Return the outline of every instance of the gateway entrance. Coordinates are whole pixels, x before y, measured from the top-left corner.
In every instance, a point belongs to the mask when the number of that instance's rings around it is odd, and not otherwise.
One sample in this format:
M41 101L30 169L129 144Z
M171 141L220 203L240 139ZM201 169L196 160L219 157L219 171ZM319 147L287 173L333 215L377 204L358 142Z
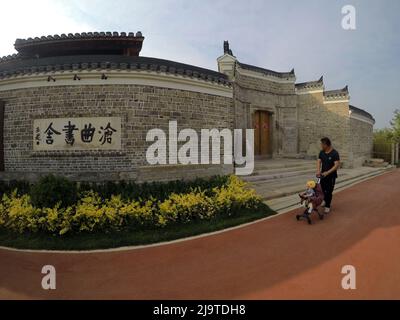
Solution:
M255 156L272 156L272 150L271 127L271 113L264 111L256 111L253 115L254 140L254 148Z

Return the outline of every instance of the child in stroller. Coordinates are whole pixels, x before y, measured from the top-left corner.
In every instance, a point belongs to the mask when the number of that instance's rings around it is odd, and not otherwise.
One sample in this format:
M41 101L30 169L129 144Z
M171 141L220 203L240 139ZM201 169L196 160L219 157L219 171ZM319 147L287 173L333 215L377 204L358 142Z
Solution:
M318 208L322 203L324 199L324 194L322 189L320 185L320 178L317 182L313 181L308 181L306 185L307 185L307 189L305 192L298 194L301 199L301 204L306 208L302 215L296 215L296 219L298 220L302 219L306 219L309 224L312 224L311 217L312 212L315 211L318 215L321 220L324 218L324 215L319 213Z

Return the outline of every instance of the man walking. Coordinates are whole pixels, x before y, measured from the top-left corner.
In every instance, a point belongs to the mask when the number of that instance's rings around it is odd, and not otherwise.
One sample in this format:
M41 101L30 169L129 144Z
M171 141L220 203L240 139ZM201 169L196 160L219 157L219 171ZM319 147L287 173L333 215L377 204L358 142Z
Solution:
M329 138L326 137L321 139L321 151L318 158L317 163L317 177L321 177L321 186L325 196L325 213L329 213L331 209L332 196L334 189L337 177L337 171L340 166L340 158L339 154L332 146L332 144Z

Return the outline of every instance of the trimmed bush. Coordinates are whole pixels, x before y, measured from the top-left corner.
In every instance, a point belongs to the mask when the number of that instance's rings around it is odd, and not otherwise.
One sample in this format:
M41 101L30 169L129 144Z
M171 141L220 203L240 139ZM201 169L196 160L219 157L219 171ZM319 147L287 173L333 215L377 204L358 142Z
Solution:
M77 200L77 188L76 183L70 181L66 178L52 175L48 175L40 179L39 182L32 186L30 192L32 204L36 207L41 208L52 208L58 205L62 207L67 207L75 204Z
M166 182L157 182L138 184L134 182L121 182L117 183L111 182L101 183L87 182L76 184L68 181L67 179L50 175L45 177L40 180L39 184L50 185L50 190L52 190L54 185L66 185L67 190L76 190L76 194L75 199L79 199L83 195L88 192L92 191L96 193L103 199L109 199L113 196L117 195L126 200L150 199L155 198L159 200L165 200L171 193L184 193L192 189L204 190L207 194L211 193L213 188L225 186L228 182L228 176L215 176L208 179L198 178L191 181L185 181L181 180ZM36 198L47 198L52 193L40 192L48 188L37 184L32 185L25 181L14 181L6 182L0 181L0 197L4 194L11 195L16 189L18 195L21 196L28 193L32 196L32 200L35 204L44 203L45 201L36 200ZM46 201L47 204L58 202ZM66 206L63 201L61 206ZM73 204L69 201L65 202Z
M13 180L8 182L2 181L0 181L0 194L1 196L6 193L7 194L11 194L12 192L16 191L18 195L21 195L29 193L31 187L30 183L26 181L21 181Z
M92 191L98 194L104 199L109 199L113 196L118 195L124 200L141 199L148 199L155 198L159 200L163 200L169 197L170 194L175 193L184 193L192 189L204 190L207 192L211 192L213 188L227 185L229 177L227 176L216 176L209 179L198 178L192 181L184 181L180 180L167 182L156 182L139 184L132 182L125 182L123 181L119 183L110 182L102 183L82 183L79 187L79 192L84 193L90 191Z

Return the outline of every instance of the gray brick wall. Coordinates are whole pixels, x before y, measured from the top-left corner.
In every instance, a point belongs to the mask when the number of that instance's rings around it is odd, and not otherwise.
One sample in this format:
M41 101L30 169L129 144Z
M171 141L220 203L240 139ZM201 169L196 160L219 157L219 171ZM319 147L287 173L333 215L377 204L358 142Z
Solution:
M351 133L351 153L352 161L354 166L359 166L363 164L367 159L371 158L373 150L373 127L371 124L355 119L350 119Z
M0 92L0 100L5 101L5 126L4 130L5 168L4 178L22 178L35 179L38 174L55 173L65 174L77 180L118 179L135 179L146 180L146 170L141 173L140 168L147 165L145 157L147 147L152 143L146 143L146 135L149 129L160 128L167 132L169 120L178 121L178 129L191 128L198 130L205 128L233 128L233 112L232 99L208 94L146 86L128 85L105 85L103 86L62 86L22 89ZM120 116L122 120L122 150L118 152L74 151L48 151L34 152L32 147L33 131L33 120L37 118L80 117L95 117L97 116ZM159 169L159 175L171 176L167 167ZM227 169L219 166L212 169L212 173L223 173ZM182 167L185 176L190 177L190 169Z
M320 149L320 139L326 136L331 139L335 147L339 152L344 163L348 160L348 156L350 149L350 131L349 108L348 103L332 103L324 104L324 98L322 92L308 94L298 95L299 134L299 152L311 156L316 156Z

